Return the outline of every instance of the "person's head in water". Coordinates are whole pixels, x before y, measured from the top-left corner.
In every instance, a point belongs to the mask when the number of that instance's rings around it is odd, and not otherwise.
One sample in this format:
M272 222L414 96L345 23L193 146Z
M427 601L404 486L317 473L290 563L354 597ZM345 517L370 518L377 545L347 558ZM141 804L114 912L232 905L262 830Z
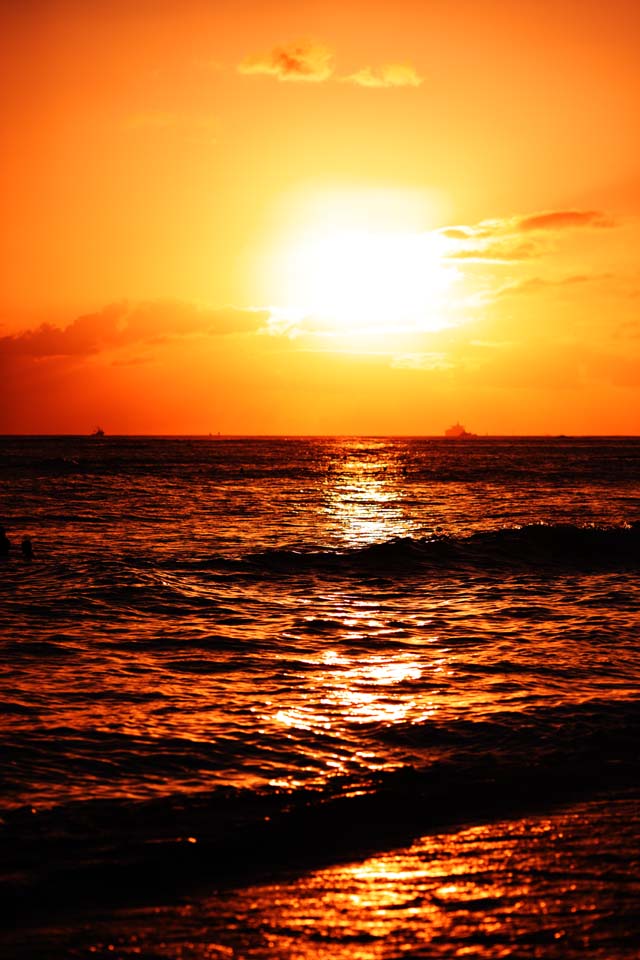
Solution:
M31 539L28 535L25 535L22 540L21 545L21 550L24 558L30 561L33 557L33 549Z
M10 542L7 537L4 527L0 525L0 555L8 553L10 548Z

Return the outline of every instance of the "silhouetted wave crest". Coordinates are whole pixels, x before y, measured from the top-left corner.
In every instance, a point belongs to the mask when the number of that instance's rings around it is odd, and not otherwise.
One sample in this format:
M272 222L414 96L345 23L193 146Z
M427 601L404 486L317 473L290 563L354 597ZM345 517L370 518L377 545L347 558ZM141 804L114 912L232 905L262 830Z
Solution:
M474 533L467 537L436 536L422 539L404 537L362 547L343 550L302 551L272 548L244 559L245 564L290 572L294 569L338 569L342 572L367 572L373 569L399 573L421 567L458 568L462 567L487 568L517 566L560 567L580 569L607 568L640 565L640 521L618 527L606 528L539 524Z

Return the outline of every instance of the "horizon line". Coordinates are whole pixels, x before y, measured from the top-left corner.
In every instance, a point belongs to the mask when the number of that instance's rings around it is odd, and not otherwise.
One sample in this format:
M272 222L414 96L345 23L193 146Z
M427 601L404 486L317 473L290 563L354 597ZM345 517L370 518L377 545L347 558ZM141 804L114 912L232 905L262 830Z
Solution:
M133 438L164 439L199 439L212 440L235 439L343 439L347 438L370 439L439 439L461 443L466 443L473 440L512 439L640 439L640 433L607 433L603 434L581 433L476 433L462 437L447 437L444 432L436 434L400 433L296 433L292 432L270 433L106 433L100 437L90 433L24 433L0 433L0 439L10 438L21 439L86 439L98 442L113 439Z

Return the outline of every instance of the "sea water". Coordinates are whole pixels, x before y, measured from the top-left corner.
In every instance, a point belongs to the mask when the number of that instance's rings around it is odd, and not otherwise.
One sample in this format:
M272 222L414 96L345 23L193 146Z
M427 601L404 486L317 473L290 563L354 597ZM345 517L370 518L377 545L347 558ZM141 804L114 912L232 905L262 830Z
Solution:
M640 440L631 438L311 438L42 438L0 438L0 519L13 546L0 563L0 676L3 844L2 897L9 916L7 956L284 957L506 956L612 957L637 956L639 930L633 919L639 891L627 879L640 859L637 800L640 717ZM534 906L545 898L555 904L552 921ZM19 552L24 534L32 537L33 561ZM566 871L553 887L554 862Z

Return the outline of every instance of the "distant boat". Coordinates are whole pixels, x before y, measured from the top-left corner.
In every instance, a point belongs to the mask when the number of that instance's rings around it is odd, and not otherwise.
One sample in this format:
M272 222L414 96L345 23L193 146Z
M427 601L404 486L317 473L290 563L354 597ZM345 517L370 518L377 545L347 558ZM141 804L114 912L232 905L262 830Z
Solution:
M97 438L101 438L105 436L104 430L103 430L99 425L91 435L93 437Z
M476 437L477 435L466 430L464 426L458 422L445 431L445 437L452 439L467 439Z

